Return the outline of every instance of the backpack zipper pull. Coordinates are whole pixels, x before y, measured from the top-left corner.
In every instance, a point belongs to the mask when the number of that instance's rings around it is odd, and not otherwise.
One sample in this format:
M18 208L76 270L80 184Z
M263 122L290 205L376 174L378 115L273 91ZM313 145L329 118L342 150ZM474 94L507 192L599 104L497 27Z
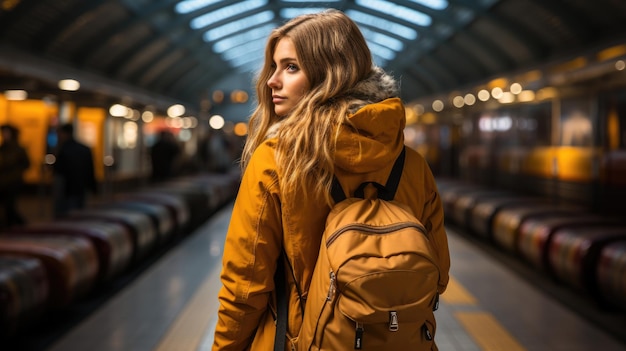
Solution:
M395 332L398 331L399 327L397 312L395 311L390 311L389 314L390 319L389 320L389 331Z
M363 325L362 323L356 322L355 340L354 349L358 350L362 349L363 334L364 330Z
M435 301L433 307L433 311L434 311L438 310L439 306L439 293L437 293L435 297Z
M336 277L333 271L331 270L329 274L330 275L330 279L329 288L327 296L327 301L329 301L333 298L335 291L335 281Z
M422 328L424 332L425 337L428 341L432 341L433 339L433 337L431 333L426 324L424 324Z

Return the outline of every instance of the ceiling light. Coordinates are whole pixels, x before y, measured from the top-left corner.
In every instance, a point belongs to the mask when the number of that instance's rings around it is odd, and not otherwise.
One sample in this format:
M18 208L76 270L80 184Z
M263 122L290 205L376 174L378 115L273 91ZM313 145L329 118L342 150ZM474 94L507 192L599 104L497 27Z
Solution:
M167 115L170 117L177 117L182 116L185 112L185 108L183 105L179 104L177 104L170 106L167 110Z
M6 90L4 93L6 99L12 101L17 101L26 100L28 95L28 93L24 90Z
M76 91L80 88L80 84L77 80L71 79L63 79L65 80L61 80L58 82L58 86L61 90L70 91Z

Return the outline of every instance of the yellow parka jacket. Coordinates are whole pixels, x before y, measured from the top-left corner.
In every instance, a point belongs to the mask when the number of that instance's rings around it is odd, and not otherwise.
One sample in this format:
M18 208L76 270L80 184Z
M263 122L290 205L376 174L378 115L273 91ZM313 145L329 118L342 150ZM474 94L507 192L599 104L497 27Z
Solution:
M269 138L256 150L244 172L227 235L223 256L222 287L219 293L219 309L213 350L240 350L273 351L275 328L275 302L273 278L283 247L294 273L286 269L289 291L289 307L288 336L295 342L302 323L302 312L298 289L306 301L307 291L317 257L324 225L329 208L322 199L293 203L283 201L278 185L280 180L275 161L275 145L281 141ZM374 181L384 184L389 176L392 166L404 143L403 132L405 121L404 107L398 98L391 98L380 102L366 105L349 117L360 133L343 130L338 143L336 157L336 175L345 191L352 193L364 181ZM417 218L423 222L431 234L432 241L438 253L441 270L439 293L443 292L447 285L450 262L441 201L433 176L424 158L412 149L407 148L406 161L396 199L410 206ZM288 342L285 350L290 350L292 346Z

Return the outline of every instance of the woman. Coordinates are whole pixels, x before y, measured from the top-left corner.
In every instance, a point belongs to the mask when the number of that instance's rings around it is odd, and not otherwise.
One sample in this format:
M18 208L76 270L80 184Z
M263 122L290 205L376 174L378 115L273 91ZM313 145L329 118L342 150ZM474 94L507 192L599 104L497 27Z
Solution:
M285 256L290 267L285 269L289 296L288 342L285 348L290 350L298 335L302 321L302 312L319 248L326 217L332 204L330 193L333 174L338 178L344 190L351 193L365 180L385 183L394 162L404 145L403 134L405 115L394 79L372 64L371 54L363 37L356 24L340 11L328 10L322 13L299 16L272 32L266 46L265 61L256 86L258 105L250 120L250 132L242 156L243 178L235 204L224 248L222 279L223 286L219 294L220 305L213 350L272 350L275 332L274 276L278 260ZM405 166L396 199L408 205L432 234L442 270L439 292L444 292L448 280L449 256L441 203L431 171L423 158L412 150L407 150Z

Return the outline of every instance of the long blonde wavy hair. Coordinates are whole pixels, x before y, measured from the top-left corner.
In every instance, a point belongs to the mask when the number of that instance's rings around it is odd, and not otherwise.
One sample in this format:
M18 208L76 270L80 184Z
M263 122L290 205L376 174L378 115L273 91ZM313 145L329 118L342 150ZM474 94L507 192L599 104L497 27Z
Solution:
M334 154L336 137L341 124L349 125L348 112L350 96L345 93L360 81L368 77L373 67L371 54L364 38L356 24L348 16L337 10L331 9L319 13L302 15L291 20L271 33L267 41L264 64L257 79L256 88L258 104L249 121L249 134L243 150L241 166L245 169L255 150L266 138L271 127L280 122L276 132L278 138L276 160L281 180L279 185L281 193L288 199L297 194L321 196L331 203L330 191L334 169ZM287 116L276 116L272 100L272 91L267 82L274 72L273 57L278 40L287 37L292 40L302 69L307 77L311 88Z

